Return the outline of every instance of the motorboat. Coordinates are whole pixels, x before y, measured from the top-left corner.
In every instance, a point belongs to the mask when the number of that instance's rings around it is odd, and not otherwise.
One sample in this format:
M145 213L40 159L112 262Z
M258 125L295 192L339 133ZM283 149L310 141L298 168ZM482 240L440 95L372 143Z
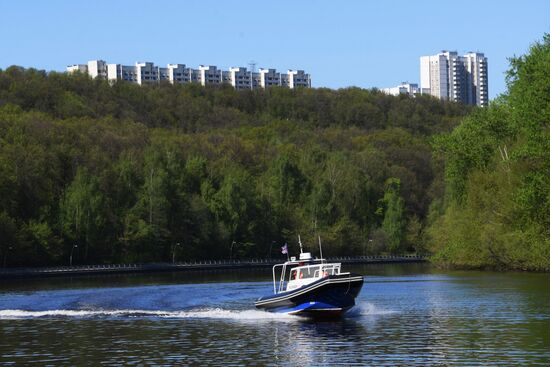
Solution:
M255 303L256 308L274 312L300 315L317 318L338 317L342 315L355 305L355 300L361 289L364 281L362 275L348 272L341 272L341 263L329 263L322 258L316 259L308 252L302 252L301 241L300 248L301 252L297 260L294 256L284 263L273 266L273 294L259 298Z

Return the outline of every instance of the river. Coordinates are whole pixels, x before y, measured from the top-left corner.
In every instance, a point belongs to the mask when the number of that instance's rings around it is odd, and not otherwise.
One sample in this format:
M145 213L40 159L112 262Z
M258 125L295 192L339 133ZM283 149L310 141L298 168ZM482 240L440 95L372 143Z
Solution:
M293 316L276 315L254 309L253 302L257 297L271 292L270 269L215 272L144 274L24 280L0 280L0 366L36 364L58 366L93 365L136 365L315 366L523 366L550 365L550 274L439 271L422 264L353 266L351 270L365 274L365 284L354 309L342 320L317 322Z

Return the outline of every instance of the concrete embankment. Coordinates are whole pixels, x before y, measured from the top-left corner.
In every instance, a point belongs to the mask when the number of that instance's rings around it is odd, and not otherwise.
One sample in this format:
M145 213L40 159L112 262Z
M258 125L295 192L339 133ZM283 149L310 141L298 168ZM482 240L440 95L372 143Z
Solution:
M23 278L46 277L91 275L98 274L140 273L155 272L184 271L224 270L226 269L269 268L284 261L284 259L250 259L246 260L206 260L193 262L175 263L126 264L106 265L93 265L71 266L28 268L10 268L0 269L0 278ZM328 258L326 262L339 262L343 264L393 263L407 263L424 262L428 260L425 256L411 255L404 255L402 256L374 256L342 257Z

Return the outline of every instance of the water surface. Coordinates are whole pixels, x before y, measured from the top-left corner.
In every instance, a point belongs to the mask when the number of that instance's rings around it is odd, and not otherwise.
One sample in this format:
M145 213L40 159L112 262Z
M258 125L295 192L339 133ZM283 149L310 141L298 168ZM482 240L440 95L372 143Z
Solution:
M355 267L351 270L366 274L366 281L355 308L342 320L319 322L293 316L276 315L254 309L253 302L259 296L272 292L269 270L150 274L63 278L36 280L0 281L0 366L25 365L33 362L43 365L242 365L319 366L345 365L404 366L519 366L550 365L550 274L467 272L439 272L423 265L371 265Z

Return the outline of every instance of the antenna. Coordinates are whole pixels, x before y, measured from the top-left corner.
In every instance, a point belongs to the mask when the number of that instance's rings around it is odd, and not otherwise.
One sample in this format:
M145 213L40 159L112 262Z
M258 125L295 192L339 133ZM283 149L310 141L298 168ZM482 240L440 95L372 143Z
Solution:
M321 262L323 262L322 246L320 235L318 237L319 242L319 246L320 252Z
M300 253L303 253L302 244L301 239L299 234L298 236L300 249Z

